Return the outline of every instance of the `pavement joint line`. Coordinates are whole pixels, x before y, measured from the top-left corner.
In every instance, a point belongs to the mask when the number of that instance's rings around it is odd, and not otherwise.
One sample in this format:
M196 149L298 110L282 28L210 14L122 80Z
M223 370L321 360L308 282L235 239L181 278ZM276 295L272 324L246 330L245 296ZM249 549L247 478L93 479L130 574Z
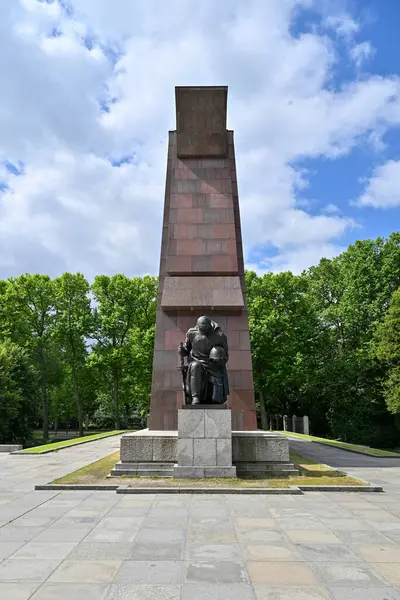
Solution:
M31 508L25 512L12 519L0 526L0 529L6 526L20 518L23 517L28 514L34 510L35 510L47 502L48 502L49 498L47 498L37 505ZM59 490L58 493L54 494L53 498L57 496L61 493L62 490ZM49 488L44 488L46 489L41 491L45 491L47 490L51 491L57 491L55 490L49 490Z

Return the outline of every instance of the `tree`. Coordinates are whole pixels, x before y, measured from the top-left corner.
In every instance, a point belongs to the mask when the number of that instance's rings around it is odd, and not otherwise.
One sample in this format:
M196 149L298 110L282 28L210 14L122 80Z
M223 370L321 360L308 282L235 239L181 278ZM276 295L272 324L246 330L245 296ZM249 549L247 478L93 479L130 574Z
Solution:
M400 288L393 293L389 307L384 320L378 328L375 337L375 346L377 356L385 362L387 366L387 376L384 381L384 394L388 409L391 413L396 415L400 414Z
M321 327L325 327L329 333L323 349L325 356L322 369L319 374L319 390L329 427L328 434L361 443L374 443L378 445L390 445L397 435L393 420L387 410L380 382L386 376L383 363L371 358L371 344L376 328L383 319L393 292L400 284L400 234L394 233L387 239L367 240L359 241L349 247L347 251L332 260L323 259L317 267L312 267L306 274L310 284L310 299L321 322Z
M84 418L83 405L80 390L80 384L87 354L86 341L91 329L91 312L89 294L89 284L83 275L79 273L75 274L65 273L60 277L54 280L56 319L56 337L61 346L65 362L70 368L79 425L79 435L84 436L83 420Z
M0 342L0 443L24 443L30 436L36 411L35 375L31 365L27 352L7 339Z
M303 276L296 276L289 272L274 274L270 273L260 277L251 272L246 272L246 285L255 385L259 395L260 410L263 421L262 426L265 427L264 403L267 410L274 413L288 413L308 410L312 393L311 376L318 366L318 350L321 345L321 329L308 297L308 280Z
M104 382L112 381L113 400L115 429L120 429L121 425L120 412L120 404L121 386L124 375L129 369L129 342L131 331L136 330L141 337L154 324L155 316L157 285L157 279L149 276L130 279L121 274L110 277L97 275L91 287L96 305L94 311L93 327L91 336L96 342L90 357L90 363L97 366L102 373Z
M53 283L49 276L37 274L33 275L26 274L19 277L10 279L4 289L4 322L9 336L30 354L39 371L43 417L43 438L48 440L49 432L49 407L47 395L47 382L49 371L48 358L54 330L55 316Z
M8 322L6 317L7 313L6 306L6 293L8 282L0 279L0 341L5 339L9 337L8 326Z

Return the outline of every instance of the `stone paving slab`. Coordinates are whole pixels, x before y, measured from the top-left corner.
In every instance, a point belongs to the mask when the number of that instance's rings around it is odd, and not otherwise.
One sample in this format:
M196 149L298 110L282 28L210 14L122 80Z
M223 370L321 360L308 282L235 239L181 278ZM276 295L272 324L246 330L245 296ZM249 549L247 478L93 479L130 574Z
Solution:
M32 491L35 484L48 481L111 453L118 441L108 439L68 450L68 461L59 453L38 459L1 455L0 461L0 599L10 600L203 600L400 600L400 467L375 467L373 462L363 466L357 460L366 458L354 455L356 463L346 461L350 474L384 485L386 493L315 492L302 495L218 494L171 494L167 493L117 494L113 491Z
M24 583L0 583L0 598L10 600L29 600L39 585L38 583L32 583L28 584Z
M266 585L254 585L256 600L330 600L330 596L328 595L327 591L320 587L294 587L282 586L278 587Z
M29 600L104 600L109 586L105 584L94 584L76 583L68 584L44 583L40 588Z
M208 583L184 583L182 590L182 600L255 600L256 596L252 587L250 584L232 583L223 584L221 583L217 585Z
M49 579L49 582L56 583L111 583L114 579L118 570L122 564L122 560L94 560L90 561L72 560L66 560L55 570Z
M181 600L181 585L162 585L152 584L138 585L114 584L110 586L106 599L107 600Z

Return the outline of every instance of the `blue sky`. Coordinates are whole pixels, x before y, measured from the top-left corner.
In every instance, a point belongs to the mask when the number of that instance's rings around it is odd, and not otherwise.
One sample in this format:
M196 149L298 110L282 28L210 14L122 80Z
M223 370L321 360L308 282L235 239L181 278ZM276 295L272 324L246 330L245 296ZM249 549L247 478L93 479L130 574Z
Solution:
M334 257L355 240L388 235L400 225L400 89L397 32L400 10L398 0L218 0L171 0L167 3L160 0L2 0L0 13L0 278L31 272L47 272L54 277L65 271L82 271L91 279L95 274L122 272L130 276L158 272L168 128L174 129L174 85L228 85L228 125L234 130L246 265L260 272L290 269L297 273L326 257Z

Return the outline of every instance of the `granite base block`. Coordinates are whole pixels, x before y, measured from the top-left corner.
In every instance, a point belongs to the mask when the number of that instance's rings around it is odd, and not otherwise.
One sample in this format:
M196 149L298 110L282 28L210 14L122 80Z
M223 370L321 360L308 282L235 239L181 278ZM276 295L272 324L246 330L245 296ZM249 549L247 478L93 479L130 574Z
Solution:
M184 466L174 465L173 470L173 477L175 478L182 479L180 478L197 479L204 478L204 474L205 468L203 467L188 466Z
M214 478L236 478L236 467L233 466L229 467L216 467L218 466L209 467L183 466L175 465L173 468L173 477L179 479L191 479Z
M216 439L193 439L194 446L193 459L193 466L215 466L217 463ZM180 455L178 455L178 464L181 465Z
M249 432L242 431L238 432L233 432L232 437L232 453L233 463L242 462L289 462L289 442L285 436L258 430Z
M177 431L151 431L146 429L135 432L122 435L120 444L121 450L120 457L122 463L131 462L176 462L177 454Z

